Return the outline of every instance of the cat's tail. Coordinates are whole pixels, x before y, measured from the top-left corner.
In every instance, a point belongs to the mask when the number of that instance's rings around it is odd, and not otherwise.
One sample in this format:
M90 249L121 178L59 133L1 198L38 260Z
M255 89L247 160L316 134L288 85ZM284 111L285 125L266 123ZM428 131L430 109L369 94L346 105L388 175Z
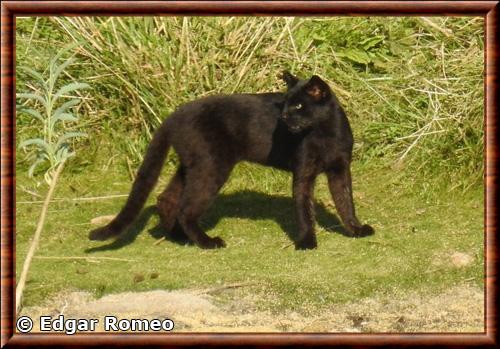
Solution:
M169 149L170 144L166 126L167 123L163 123L159 129L155 132L146 152L144 159L139 169L127 201L119 213L108 225L91 231L89 235L89 240L104 240L119 235L133 222L140 212L159 177Z

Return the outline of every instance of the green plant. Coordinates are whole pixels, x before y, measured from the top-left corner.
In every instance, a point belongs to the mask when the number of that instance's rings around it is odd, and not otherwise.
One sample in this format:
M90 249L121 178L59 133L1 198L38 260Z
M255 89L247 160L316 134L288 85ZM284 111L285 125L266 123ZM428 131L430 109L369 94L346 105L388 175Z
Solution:
M23 268L16 289L16 313L20 310L23 291L26 281L29 268L35 251L38 245L42 229L44 225L49 203L52 197L57 181L67 159L75 154L69 150L69 139L85 136L83 132L70 132L65 130L64 122L75 122L79 120L70 109L80 103L80 98L66 94L89 87L86 83L73 82L66 84L56 90L56 83L63 72L74 60L70 58L58 65L58 61L69 48L64 48L49 62L48 73L48 78L44 78L42 74L30 68L23 68L36 82L38 86L30 86L34 92L16 94L19 98L27 100L27 104L35 107L19 105L18 110L31 116L43 124L40 137L32 138L21 142L19 147L24 148L30 146L34 146L36 150L34 160L28 171L29 177L33 175L35 168L42 163L49 162L49 166L44 175L45 180L49 186L38 221L34 236L24 263ZM72 98L61 104L61 98Z
M68 93L88 88L89 84L77 82L71 82L57 89L56 84L61 75L68 66L74 62L74 58L67 59L60 64L57 63L68 48L62 50L50 61L48 69L48 77L28 67L20 68L32 78L35 85L26 84L34 91L27 93L18 93L17 97L27 102L17 106L19 112L29 115L41 123L43 127L40 137L33 138L25 140L19 144L19 148L35 147L34 160L28 171L31 178L38 165L48 162L49 166L44 176L47 183L50 183L53 170L68 158L75 154L70 151L69 142L72 138L86 136L86 133L65 131L65 122L78 122L78 118L72 110L80 103L81 99L77 96L68 95Z

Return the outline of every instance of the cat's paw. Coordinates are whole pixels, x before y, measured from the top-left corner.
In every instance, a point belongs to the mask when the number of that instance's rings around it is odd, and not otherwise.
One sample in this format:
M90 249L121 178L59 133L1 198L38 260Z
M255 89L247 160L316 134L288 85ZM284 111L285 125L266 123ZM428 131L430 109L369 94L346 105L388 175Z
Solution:
M295 249L297 250L301 250L314 249L317 247L317 243L315 235L308 235L304 239L295 242Z
M219 237L216 237L212 238L208 238L210 239L204 241L203 243L199 244L199 247L205 249L213 249L226 247L224 240Z
M357 237L364 237L372 235L375 233L374 229L369 225L368 224L364 224L363 226L357 227L354 228L354 236Z
M115 231L106 226L92 230L89 234L89 239L92 240L99 241L103 241L115 236L119 235L120 232Z

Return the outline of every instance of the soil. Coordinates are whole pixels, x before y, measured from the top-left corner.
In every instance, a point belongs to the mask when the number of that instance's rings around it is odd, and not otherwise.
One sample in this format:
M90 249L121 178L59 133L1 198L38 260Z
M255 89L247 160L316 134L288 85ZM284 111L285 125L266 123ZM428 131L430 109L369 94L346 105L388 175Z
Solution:
M113 294L97 299L85 292L75 292L60 294L42 306L24 308L21 315L29 315L35 322L34 331L40 328L37 320L42 314L56 317L61 314L67 319L90 318L98 318L101 325L104 316L112 315L120 319L172 319L175 324L174 331L191 332L484 332L484 295L482 290L474 286L464 285L453 287L443 293L430 296L424 296L416 294L396 294L366 298L354 303L335 305L315 311L306 311L302 314L292 311L273 312L269 311L259 311L255 306L256 296L249 296L245 285L234 287L200 290L185 290L171 291L157 290L145 292ZM98 324L97 331L102 331Z

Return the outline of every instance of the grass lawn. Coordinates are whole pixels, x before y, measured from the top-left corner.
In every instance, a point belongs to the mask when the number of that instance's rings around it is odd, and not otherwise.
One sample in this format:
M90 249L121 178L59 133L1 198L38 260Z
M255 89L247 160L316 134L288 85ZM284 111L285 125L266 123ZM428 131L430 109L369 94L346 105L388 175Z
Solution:
M216 201L204 218L203 225L211 236L221 236L226 241L228 248L217 250L204 250L166 240L155 244L162 235L154 205L153 194L139 220L122 239L102 243L89 241L87 235L92 226L90 219L100 216L116 214L124 201L124 197L84 201L71 199L128 193L131 184L128 172L111 161L62 178L55 196L64 200L51 203L45 231L29 276L25 297L25 305L33 305L62 290L87 290L98 296L110 293L159 289L199 288L245 282L254 284L247 291L259 295L258 307L278 311L285 308L305 311L370 296L408 290L435 293L464 282L483 287L483 192L478 189L464 194L448 192L446 188L400 178L395 170L355 165L353 170L355 202L360 219L373 225L377 231L374 236L356 239L344 236L328 191L325 177L320 177L316 187L318 250L296 252L290 242L296 228L291 190L291 176L284 172L244 163L237 167ZM25 173L18 171L17 187L17 203L16 262L19 271L33 233L41 204L25 203L36 198L27 192ZM473 256L473 262L464 267L456 267L449 257L457 251ZM168 166L156 193L160 191L174 169ZM85 259L68 259L64 257L97 257Z

